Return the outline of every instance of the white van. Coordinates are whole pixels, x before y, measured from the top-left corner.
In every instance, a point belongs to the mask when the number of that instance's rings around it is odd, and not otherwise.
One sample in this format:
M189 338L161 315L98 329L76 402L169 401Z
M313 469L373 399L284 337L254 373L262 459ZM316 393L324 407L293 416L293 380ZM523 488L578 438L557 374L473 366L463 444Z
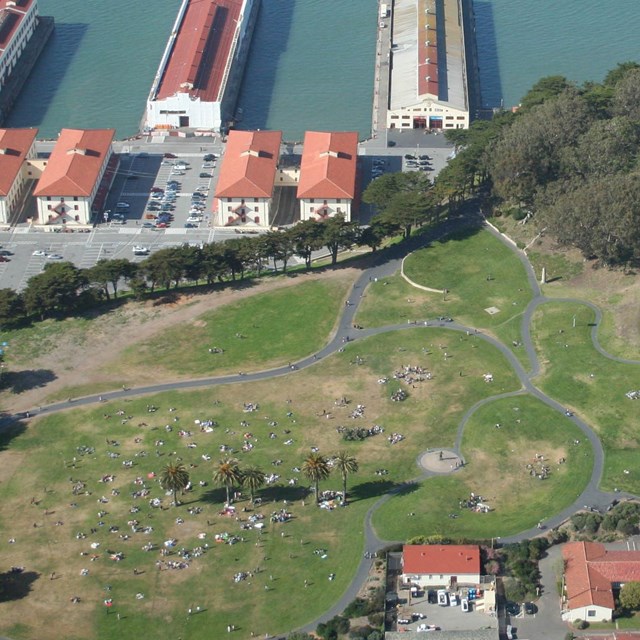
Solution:
M467 598L462 598L461 601L461 608L462 612L469 612L469 602Z
M458 601L458 595L455 593L450 593L449 596L449 605L452 607L458 606L459 602Z
M446 591L447 590L442 589L437 591L437 601L439 606L448 606L449 602L448 599L448 595Z

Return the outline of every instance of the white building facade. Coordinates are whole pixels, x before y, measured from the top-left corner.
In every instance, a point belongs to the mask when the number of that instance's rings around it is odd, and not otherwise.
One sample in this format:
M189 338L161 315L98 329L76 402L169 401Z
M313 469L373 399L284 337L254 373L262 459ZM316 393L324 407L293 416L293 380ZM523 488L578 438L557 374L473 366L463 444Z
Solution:
M37 0L0 0L0 93L18 62L21 55L34 32L37 25L38 8Z

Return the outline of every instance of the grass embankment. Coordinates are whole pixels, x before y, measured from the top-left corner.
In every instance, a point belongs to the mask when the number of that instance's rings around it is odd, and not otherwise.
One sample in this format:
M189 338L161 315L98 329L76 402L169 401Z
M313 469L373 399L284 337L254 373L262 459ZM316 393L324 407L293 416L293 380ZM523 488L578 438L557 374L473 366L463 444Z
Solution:
M419 535L441 535L455 537L484 538L507 536L535 527L538 522L561 511L576 499L589 481L593 462L593 452L583 440L581 432L567 419L536 399L526 395L493 401L479 408L472 416L465 427L462 450L467 465L447 477L431 477L401 497L393 497L375 513L373 522L378 534L388 539L402 540ZM492 509L489 513L478 513L460 506L460 501L469 499L471 492L481 496ZM549 468L548 477L540 479L543 466Z
M620 489L640 494L640 474L635 463L640 447L640 435L637 428L638 405L624 395L629 391L640 389L640 365L617 362L600 354L593 346L591 335L595 316L590 308L580 304L550 303L539 308L533 320L533 333L543 369L539 382L541 389L555 399L571 408L596 430L604 447L606 456L602 487L606 490Z
M151 362L156 374L163 377L215 375L232 372L265 369L307 356L320 348L327 342L334 327L351 280L346 278L340 280L304 282L294 287L256 295L199 316L186 323L140 341L126 350L120 360L111 367L131 378L133 372L147 368ZM225 352L211 354L208 349L216 347Z
M468 230L460 234L450 236L410 255L405 261L405 274L416 284L439 290L448 289L448 294L428 292L409 285L399 274L370 284L356 319L362 326L378 326L410 320L449 316L466 325L491 332L513 350L525 367L529 364L522 348L512 346L521 340L521 316L532 296L524 267L513 251L485 230ZM485 310L492 307L499 309L494 315Z

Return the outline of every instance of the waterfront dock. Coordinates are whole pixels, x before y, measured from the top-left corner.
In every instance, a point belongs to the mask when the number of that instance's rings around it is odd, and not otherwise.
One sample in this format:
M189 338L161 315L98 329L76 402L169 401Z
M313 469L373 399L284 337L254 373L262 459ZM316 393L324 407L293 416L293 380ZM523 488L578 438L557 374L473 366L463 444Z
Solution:
M54 18L47 16L39 16L37 27L21 55L18 66L12 72L0 95L0 126L4 123L44 48L54 30Z

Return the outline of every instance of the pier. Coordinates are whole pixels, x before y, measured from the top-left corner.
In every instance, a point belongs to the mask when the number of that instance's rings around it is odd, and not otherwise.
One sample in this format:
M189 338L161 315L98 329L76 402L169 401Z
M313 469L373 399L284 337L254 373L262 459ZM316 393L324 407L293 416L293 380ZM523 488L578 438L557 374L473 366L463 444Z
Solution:
M47 16L39 16L37 27L21 55L17 66L11 74L0 95L0 126L4 123L30 74L49 39L54 29L54 18Z

